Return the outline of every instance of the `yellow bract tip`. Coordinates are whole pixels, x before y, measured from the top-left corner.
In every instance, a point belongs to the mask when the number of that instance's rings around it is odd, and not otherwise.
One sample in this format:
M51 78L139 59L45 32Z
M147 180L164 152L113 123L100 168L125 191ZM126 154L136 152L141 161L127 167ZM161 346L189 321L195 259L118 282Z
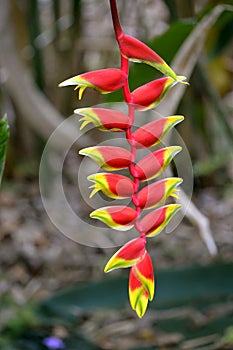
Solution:
M180 115L173 115L175 116L171 116L167 117L168 121L171 123L176 123L176 124L184 120L184 116Z
M177 76L177 81L181 83L187 85L191 85L186 81L184 80L188 79L184 76Z
M92 198L96 193L100 191L100 188L96 187L95 186L95 185L89 187L94 189L92 190L91 194L90 192L89 198Z
M86 86L81 86L79 90L79 95L78 96L80 101L82 98L83 93L86 88Z
M179 200L180 200L179 193L178 195L179 190L177 189L175 190L173 190L175 191L171 193L171 196L176 199Z
M182 150L182 147L180 146L169 146L167 149L168 154L171 155L175 156L177 154Z

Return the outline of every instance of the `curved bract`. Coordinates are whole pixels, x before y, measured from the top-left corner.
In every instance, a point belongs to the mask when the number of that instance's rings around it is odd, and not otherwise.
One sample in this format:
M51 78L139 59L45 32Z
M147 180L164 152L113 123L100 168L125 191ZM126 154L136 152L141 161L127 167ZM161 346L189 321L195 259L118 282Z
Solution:
M104 94L106 94L117 90L123 87L126 80L127 76L122 70L114 68L106 68L108 69L103 69L85 73L75 76L64 81L59 84L59 87L63 87L72 85L76 86L74 90L79 89L79 99L81 99L84 91L87 88L92 88Z
M129 119L126 115L119 111L115 110L100 108L82 108L74 110L74 113L81 115L80 121L82 122L80 129L81 131L87 124L91 123L97 128L102 131L121 132L126 130L129 126Z

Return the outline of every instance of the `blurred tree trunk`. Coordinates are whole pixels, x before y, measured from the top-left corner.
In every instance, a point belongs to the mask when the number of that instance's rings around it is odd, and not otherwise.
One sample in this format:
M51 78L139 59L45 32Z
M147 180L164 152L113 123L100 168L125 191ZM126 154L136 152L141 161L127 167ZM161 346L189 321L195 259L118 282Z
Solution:
M0 0L0 69L0 80L4 89L10 97L23 119L23 124L21 125L27 124L39 135L43 138L47 139L56 128L64 121L63 117L40 90L35 85L29 73L22 64L16 48L15 37L12 26L8 25L11 23L10 10L10 2L4 0ZM72 126L67 125L57 131L59 136L54 142L54 147L58 150L63 149L63 146L72 141L72 144L79 136L79 131Z
M29 43L33 51L32 68L35 81L39 88L43 91L44 89L45 84L44 77L44 63L42 50L36 45L36 38L41 34L40 13L39 15L38 1L36 0L30 0L27 4L27 10L25 15L24 13L24 19L27 24Z
M190 1L184 0L164 0L168 8L170 13L170 17L172 22L177 20L181 18L193 17L194 13L194 9L195 1L193 0L188 0Z
M195 1L193 0L188 0L190 1L184 0L175 0L175 3L177 11L178 17L181 18L193 17L194 13L194 7Z
M15 114L15 129L14 127L12 142L13 146L11 150L12 161L21 161L22 159L25 161L32 161L38 159L38 144L35 132L32 130L28 124L24 122L24 119L21 113L19 108L13 103L14 110ZM27 19L24 12L19 8L17 0L10 0L11 11L11 15L15 37L15 41L17 45L17 49L20 53L28 44L28 36ZM35 73L39 67L35 67ZM39 86L41 83L38 78ZM41 73L39 70L38 77ZM36 1L32 1L31 4Z

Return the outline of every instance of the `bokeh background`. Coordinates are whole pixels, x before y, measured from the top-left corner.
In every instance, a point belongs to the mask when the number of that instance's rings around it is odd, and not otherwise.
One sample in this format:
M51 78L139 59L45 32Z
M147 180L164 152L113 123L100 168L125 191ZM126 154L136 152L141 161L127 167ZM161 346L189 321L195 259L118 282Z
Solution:
M90 349L233 349L233 221L232 217L233 201L233 155L232 151L233 135L233 22L232 1L200 0L118 0L120 17L125 31L150 45L180 74L187 73L191 85L172 98L172 93L158 109L160 113L182 114L187 116L178 131L185 143L192 160L194 185L192 201L196 209L170 234L163 234L151 241L149 249L157 272L158 294L143 320L138 320L127 303L127 271L117 271L110 276L103 273L103 267L115 249L83 246L69 239L54 226L43 207L39 187L39 168L42 152L50 135L62 121L72 115L75 108L123 100L120 92L105 96L91 90L86 90L80 102L72 89L58 89L57 83L85 71L119 66L119 52L116 44L107 0L0 0L0 116L7 114L10 127L5 169L0 194L0 350ZM103 142L105 135L90 130L83 139L83 144L77 141L67 154L62 171L64 191L73 210L88 224L90 207L81 196L77 175L82 158L77 155L78 148ZM67 128L61 131L48 160L47 177L48 191L56 183L54 165L59 159L64 142L80 137L78 129ZM155 71L150 67L132 64L130 79L131 89L155 78Z

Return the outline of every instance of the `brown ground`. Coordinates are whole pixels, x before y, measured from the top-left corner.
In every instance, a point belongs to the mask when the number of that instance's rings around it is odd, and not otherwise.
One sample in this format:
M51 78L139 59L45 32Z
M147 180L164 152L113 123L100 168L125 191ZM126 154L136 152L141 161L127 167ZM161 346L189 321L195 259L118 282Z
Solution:
M0 214L1 229L0 234L0 297L8 292L18 305L24 305L28 300L37 299L49 295L54 291L73 283L92 280L99 280L104 278L103 268L107 260L111 255L111 250L104 250L82 246L72 241L59 232L50 221L45 212L42 205L37 181L28 181L22 180L13 185L3 187L0 194L1 209ZM110 314L103 311L94 313L82 324L82 329L89 339L99 343L105 349L127 349L135 345L135 339L131 336L137 332L137 345L144 344L150 344L155 345L152 335L153 331L148 320L143 329L136 319L128 319L129 315L122 313ZM163 234L151 241L150 252L157 269L198 264L209 264L213 260L209 255L207 250L195 229L184 219L177 229L171 235ZM229 262L233 262L233 240L232 235L233 219L232 215L233 203L232 198L229 196L223 200L219 199L215 190L207 189L193 199L199 207L210 219L213 232L219 251L218 260ZM166 343L177 343L181 341L180 334L172 333L168 335L157 334L156 345L160 344L162 350L166 348ZM0 326L4 325L12 315L10 311L0 316ZM162 311L156 315L151 314L151 322L171 315L165 315ZM73 193L73 185L66 185L66 190L68 195ZM173 311L177 313L190 314L191 310L182 309ZM102 326L101 338L98 331L101 324ZM120 337L122 346L117 345ZM182 349L192 349L188 345ZM214 343L218 344L219 339Z

